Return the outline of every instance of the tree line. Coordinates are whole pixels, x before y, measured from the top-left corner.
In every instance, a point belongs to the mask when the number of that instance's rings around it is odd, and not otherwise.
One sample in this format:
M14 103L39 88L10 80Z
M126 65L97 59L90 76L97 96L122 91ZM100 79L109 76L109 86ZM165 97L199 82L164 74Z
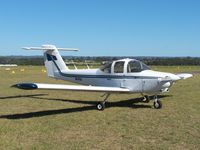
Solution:
M105 56L97 57L79 56L64 56L63 58L65 62L72 61L73 59L73 62L86 62L84 61L96 63L102 64L100 63L107 61L111 61L126 58L131 58L143 61L145 63L148 65L161 65L165 66L182 65L200 65L200 57L129 57L123 56L125 57L111 57ZM0 64L8 64L27 65L42 65L44 64L44 60L42 56L0 56Z

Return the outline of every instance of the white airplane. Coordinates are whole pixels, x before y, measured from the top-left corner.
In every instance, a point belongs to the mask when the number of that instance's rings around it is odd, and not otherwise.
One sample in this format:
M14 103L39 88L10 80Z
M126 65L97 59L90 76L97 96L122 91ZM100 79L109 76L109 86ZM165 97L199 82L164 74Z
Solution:
M164 92L168 92L170 87L177 81L181 79L186 79L192 77L192 74L184 73L179 74L175 74L163 72L153 71L146 65L140 61L133 59L123 59L107 63L98 69L69 69L64 62L58 51L60 50L67 51L78 51L78 49L68 48L57 48L53 45L44 45L41 47L25 47L22 49L29 50L44 50L44 60L45 66L47 70L48 76L54 78L69 81L83 85L72 85L56 84L34 83L19 83L13 86L22 89L30 90L37 89L62 90L83 91L105 92L105 97L103 101L97 104L97 110L104 110L106 101L111 93L141 93L144 97L144 102L149 102L149 97L146 95L154 95L154 108L159 109L162 107L162 102L158 99L157 95Z

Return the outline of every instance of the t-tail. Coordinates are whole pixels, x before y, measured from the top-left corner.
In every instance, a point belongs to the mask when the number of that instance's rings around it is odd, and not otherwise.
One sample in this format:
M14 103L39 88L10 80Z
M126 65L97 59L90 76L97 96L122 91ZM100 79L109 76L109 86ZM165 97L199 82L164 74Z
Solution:
M68 70L68 68L62 58L60 54L59 53L60 50L65 51L78 51L78 49L72 48L57 48L56 46L52 45L42 45L42 47L23 47L23 49L28 50L43 50L44 52L44 63L47 70L48 75L49 77L53 77L54 78L58 72L60 72Z

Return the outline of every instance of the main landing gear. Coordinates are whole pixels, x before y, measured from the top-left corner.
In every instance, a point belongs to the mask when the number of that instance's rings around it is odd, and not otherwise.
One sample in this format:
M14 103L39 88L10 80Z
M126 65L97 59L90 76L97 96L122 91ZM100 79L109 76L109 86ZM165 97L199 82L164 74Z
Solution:
M104 93L106 94L102 95L102 97L106 96L105 97L103 101L98 103L96 107L97 107L98 110L103 111L105 108L105 104L107 100L111 94L109 93ZM155 109L161 109L162 107L162 102L159 100L157 95L154 96L154 101L153 105ZM148 103L150 100L149 96L144 96L143 102Z
M97 105L97 109L102 111L103 110L105 109L105 105L106 101L110 95L110 93L105 93L102 97L106 96L105 97L103 101L98 103Z
M145 103L149 103L150 101L150 97L147 95L145 95L142 101Z

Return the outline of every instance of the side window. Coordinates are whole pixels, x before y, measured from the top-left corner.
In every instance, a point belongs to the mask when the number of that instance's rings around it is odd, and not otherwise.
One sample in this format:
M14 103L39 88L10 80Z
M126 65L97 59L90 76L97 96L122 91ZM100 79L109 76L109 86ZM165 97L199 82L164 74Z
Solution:
M111 73L111 69L112 63L110 62L106 64L100 68L103 72L107 73Z
M130 61L127 66L127 72L129 73L136 72L140 72L141 70L141 65L139 61Z
M126 62L122 61L118 61L120 62L116 62L114 66L114 73L123 73L124 71L124 63Z

